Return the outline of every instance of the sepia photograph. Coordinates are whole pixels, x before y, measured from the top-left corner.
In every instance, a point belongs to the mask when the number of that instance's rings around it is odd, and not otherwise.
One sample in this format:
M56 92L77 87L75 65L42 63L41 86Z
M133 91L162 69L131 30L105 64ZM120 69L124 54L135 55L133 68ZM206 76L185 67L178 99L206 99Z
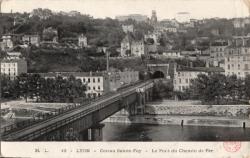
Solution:
M57 142L57 147L62 143L79 143L102 142L133 143L190 142L224 142L223 146L226 151L233 152L239 151L243 145L240 143L250 141L250 0L42 0L0 0L0 65L1 73L0 78L1 118L1 149L8 142L27 142L50 143ZM131 152L118 149L113 152ZM111 149L103 152L113 153ZM185 153L190 151L180 149ZM153 149L149 152L154 153Z

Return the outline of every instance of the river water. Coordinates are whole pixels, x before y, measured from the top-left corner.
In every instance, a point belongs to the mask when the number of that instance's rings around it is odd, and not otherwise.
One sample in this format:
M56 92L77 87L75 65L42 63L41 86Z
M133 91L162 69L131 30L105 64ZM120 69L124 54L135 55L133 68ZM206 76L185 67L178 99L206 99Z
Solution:
M245 129L241 128L221 127L214 127L192 126L186 126L182 127L177 125L158 125L136 124L112 123L105 123L105 127L103 129L103 141L250 141L250 128Z

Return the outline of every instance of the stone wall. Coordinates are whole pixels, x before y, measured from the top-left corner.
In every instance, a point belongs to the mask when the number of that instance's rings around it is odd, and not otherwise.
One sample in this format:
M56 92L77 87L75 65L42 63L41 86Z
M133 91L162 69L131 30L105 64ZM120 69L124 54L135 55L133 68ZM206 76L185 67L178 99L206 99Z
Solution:
M178 105L178 102L163 102L159 103L151 103L146 106L146 113L149 114L155 114L159 115L162 114L173 115L194 116L217 116L221 117L240 118L250 118L250 105L202 105L186 104L182 102L181 101Z

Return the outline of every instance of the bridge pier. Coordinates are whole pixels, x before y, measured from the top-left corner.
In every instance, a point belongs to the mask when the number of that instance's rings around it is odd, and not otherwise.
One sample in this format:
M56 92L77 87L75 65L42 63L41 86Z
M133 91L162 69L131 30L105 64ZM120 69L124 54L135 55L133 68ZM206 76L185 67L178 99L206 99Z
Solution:
M138 89L137 96L137 105L135 105L136 107L136 111L134 112L138 115L143 115L144 113L145 106L146 100L146 94L143 89Z
M88 140L89 141L102 141L103 139L103 134L102 130L105 125L103 124L99 124L95 126L94 126L87 130Z

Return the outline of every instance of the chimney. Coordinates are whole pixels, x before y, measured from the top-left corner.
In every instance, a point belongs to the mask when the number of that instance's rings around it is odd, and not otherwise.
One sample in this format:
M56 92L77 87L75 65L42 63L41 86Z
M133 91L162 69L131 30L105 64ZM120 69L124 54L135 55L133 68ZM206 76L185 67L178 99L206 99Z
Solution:
M178 67L177 63L174 63L174 71L175 73Z
M190 62L190 68L193 68L193 62Z
M206 61L206 67L209 68L210 66L209 61Z

